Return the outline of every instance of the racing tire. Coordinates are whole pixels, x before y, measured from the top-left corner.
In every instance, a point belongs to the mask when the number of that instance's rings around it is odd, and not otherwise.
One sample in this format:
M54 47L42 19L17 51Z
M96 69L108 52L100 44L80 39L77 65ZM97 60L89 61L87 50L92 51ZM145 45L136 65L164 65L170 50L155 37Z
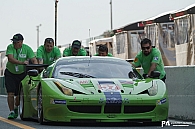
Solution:
M19 98L19 113L21 120L25 121L30 120L28 118L24 118L24 94L23 89L24 88L20 87Z
M38 91L38 102L37 107L38 107L37 111L38 121L41 125L44 125L45 124L44 120L43 109L42 96L42 88L40 87Z

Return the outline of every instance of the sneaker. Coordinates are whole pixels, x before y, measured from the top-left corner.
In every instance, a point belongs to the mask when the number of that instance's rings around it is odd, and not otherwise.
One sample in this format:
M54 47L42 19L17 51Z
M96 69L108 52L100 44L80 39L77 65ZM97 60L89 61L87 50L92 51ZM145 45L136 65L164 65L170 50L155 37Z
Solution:
M11 112L8 117L8 119L14 119L15 117L15 113L13 112Z
M19 117L18 116L18 107L14 109L14 114L15 112L14 117L15 118Z

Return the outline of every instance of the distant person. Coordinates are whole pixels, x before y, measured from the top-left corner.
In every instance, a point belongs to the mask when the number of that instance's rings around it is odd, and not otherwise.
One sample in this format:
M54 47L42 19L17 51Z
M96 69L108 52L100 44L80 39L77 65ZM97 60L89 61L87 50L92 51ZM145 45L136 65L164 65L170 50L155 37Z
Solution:
M39 64L49 64L49 65L53 63L56 60L61 57L61 55L60 51L58 47L54 46L54 40L51 38L46 38L44 42L44 45L41 45L37 50L37 59Z
M19 95L18 97L19 87L19 86L21 82L24 78L26 76L25 67L24 65L28 64L29 60L34 64L37 64L37 59L36 61L35 55L32 49L27 45L22 43L24 39L22 35L18 33L19 34L15 34L11 40L12 40L12 44L8 45L6 51L6 55L8 59L8 61L6 65L5 74L4 72L5 78L5 84L7 92L7 100L10 112L8 116L8 119L14 119L18 117ZM14 96L16 96L15 98L14 100Z
M78 40L74 40L72 43L71 47L67 48L63 51L63 57L70 56L86 56L87 55L87 51L85 49L81 48L81 42Z
M141 42L141 48L143 50L139 52L136 56L133 62L132 63L133 66L135 67L142 66L144 73L146 78L151 76L151 72L154 71L158 71L160 72L160 76L159 78L163 81L165 82L166 76L165 69L164 71L164 66L162 58L161 53L157 48L153 48L151 44L152 44L150 39L144 38Z
M93 56L107 56L111 57L114 56L110 53L108 53L108 49L106 45L100 45L98 49L98 53Z

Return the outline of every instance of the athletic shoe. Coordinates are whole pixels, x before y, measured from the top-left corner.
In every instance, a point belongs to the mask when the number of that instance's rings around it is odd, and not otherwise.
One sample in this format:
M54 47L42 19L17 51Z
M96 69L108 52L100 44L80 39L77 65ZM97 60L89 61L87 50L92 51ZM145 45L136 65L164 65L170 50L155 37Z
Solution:
M18 107L14 109L14 114L15 112L14 118L17 118L18 116Z
M11 112L8 117L8 119L14 119L15 117L15 113L13 112Z

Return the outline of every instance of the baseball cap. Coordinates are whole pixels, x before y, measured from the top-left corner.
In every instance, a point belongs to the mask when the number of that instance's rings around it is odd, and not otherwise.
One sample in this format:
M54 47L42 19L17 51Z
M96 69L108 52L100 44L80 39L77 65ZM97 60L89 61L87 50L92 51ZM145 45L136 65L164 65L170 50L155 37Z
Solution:
M54 43L54 40L51 38L46 38L44 43Z
M17 34L15 34L11 40L14 42L21 41L19 40L24 40L23 36L19 33Z
M81 48L81 42L78 40L74 40L72 44L73 49L74 48L79 48L77 49Z

